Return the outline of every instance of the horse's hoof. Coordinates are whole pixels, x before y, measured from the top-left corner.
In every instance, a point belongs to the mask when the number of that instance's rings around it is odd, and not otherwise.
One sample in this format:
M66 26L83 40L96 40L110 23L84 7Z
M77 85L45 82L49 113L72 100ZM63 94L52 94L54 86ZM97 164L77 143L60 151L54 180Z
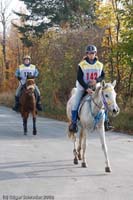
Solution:
M105 167L105 172L110 173L111 172L111 168L109 167Z
M34 133L33 131L33 135L37 135L37 134L36 130Z
M87 168L87 166L85 162L83 162L81 166L84 168Z
M74 164L77 165L78 163L78 159L76 158L74 158Z

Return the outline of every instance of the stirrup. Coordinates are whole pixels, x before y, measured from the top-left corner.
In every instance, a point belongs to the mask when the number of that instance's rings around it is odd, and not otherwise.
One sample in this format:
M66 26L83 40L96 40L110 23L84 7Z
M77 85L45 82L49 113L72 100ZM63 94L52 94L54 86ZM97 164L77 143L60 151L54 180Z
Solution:
M105 122L104 124L105 128L105 131L113 130L114 127L109 124L109 122Z
M113 126L109 125L110 126L105 127L105 131L113 130Z
M42 111L42 107L41 104L37 104L36 106L39 111Z
M11 109L17 112L19 112L19 104L17 107L16 105Z

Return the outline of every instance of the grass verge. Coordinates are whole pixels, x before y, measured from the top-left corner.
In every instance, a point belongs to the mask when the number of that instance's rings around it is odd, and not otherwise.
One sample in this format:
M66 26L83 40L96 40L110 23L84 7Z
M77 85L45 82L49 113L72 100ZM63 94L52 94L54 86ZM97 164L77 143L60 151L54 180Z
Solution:
M119 115L116 117L114 118L110 117L112 125L116 128L113 129L116 131L123 132L128 134L133 135L133 116L132 111L124 111L126 112L121 111ZM46 108L44 105L44 111L39 113L40 116L47 117L63 121L67 121L66 113L65 108L66 107L55 108L57 107L51 108L47 105ZM9 106L7 107L12 107L14 104L14 94L11 92L5 92L0 94L0 105Z

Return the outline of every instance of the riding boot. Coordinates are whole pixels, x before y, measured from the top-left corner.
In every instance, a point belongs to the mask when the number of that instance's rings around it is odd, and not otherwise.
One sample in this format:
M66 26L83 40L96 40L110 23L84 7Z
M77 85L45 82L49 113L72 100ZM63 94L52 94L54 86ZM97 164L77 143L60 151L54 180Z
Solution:
M19 97L17 96L15 96L15 104L13 108L12 109L17 112L19 111Z
M42 111L42 107L40 99L40 96L38 96L37 99L36 106L39 111Z
M109 120L106 120L104 123L105 131L108 131L113 129L113 127L110 123Z
M69 131L74 133L78 132L77 122L78 112L77 110L73 110L72 113L72 120L70 125L69 126Z
M113 128L110 124L108 116L108 112L106 110L105 113L105 120L104 124L105 130L106 131L112 130Z

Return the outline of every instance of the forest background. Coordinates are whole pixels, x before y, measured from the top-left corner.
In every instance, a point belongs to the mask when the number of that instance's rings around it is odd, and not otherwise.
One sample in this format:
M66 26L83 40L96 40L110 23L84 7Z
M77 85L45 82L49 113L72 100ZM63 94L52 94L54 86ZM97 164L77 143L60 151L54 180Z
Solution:
M7 32L7 26L10 14L8 8L8 3L5 3L1 0L0 3L0 21L2 28L0 39L0 104L3 104L12 107L14 103L14 99L15 91L18 85L18 81L15 77L15 70L22 62L24 55L29 54L32 59L32 63L36 65L39 70L39 76L36 82L40 89L42 102L44 111L41 115L56 118L62 120L66 120L66 114L65 107L71 90L75 85L78 64L85 54L85 49L88 44L93 44L97 46L99 60L104 63L105 78L106 82L111 82L116 79L117 81L116 89L117 95L117 101L121 111L116 119L110 118L116 130L122 131L133 134L133 77L132 79L133 71L133 0L127 0L70 0L19 0L24 3L25 7L21 7L19 12L13 11L17 17L11 20L10 28Z

